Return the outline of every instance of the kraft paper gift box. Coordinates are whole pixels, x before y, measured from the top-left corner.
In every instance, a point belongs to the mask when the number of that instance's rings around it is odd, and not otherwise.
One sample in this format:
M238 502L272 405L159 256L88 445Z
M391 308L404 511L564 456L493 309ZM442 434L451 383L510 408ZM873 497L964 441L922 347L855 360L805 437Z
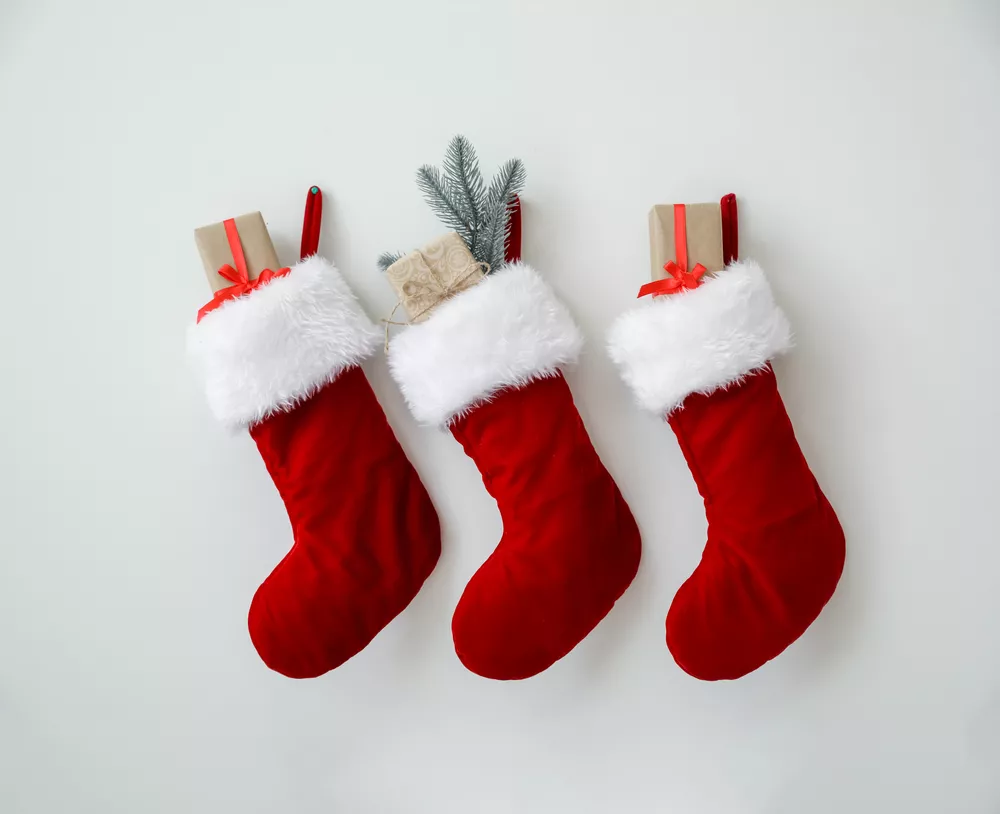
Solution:
M263 270L270 269L276 272L281 268L263 218L260 212L253 212L234 218L247 264L250 280L255 280ZM219 275L218 269L224 265L235 265L223 222L195 229L195 239L212 292L231 286L232 282Z
M422 322L431 316L434 308L446 299L479 283L485 276L481 265L476 261L459 235L452 232L436 239L422 248L409 253L392 264L386 271L386 277L398 296L400 305L405 309L412 323Z
M734 195L727 195L718 203L697 203L684 205L684 218L686 222L687 262L688 270L700 262L711 274L719 271L738 257L736 201ZM664 267L668 261L680 261L676 254L676 213L674 204L655 205L649 212L649 222L651 273L651 280L665 279L669 274Z

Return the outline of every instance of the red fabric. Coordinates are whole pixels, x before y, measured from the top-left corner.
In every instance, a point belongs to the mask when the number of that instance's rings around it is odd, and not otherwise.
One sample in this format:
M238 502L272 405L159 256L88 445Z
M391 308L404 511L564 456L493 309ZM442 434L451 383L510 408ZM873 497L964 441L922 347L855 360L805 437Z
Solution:
M833 594L845 562L845 543L842 528L802 455L777 388L774 373L769 366L739 384L707 395L693 394L668 418L705 502L709 535L701 562L675 596L666 619L666 641L676 661L687 673L704 680L731 679L747 674L779 654L808 628Z
M724 196L720 202L723 248L723 259L726 266L738 260L739 253L738 238L738 215L736 195L731 193Z
M457 654L467 669L493 679L519 679L537 674L568 653L598 624L634 579L640 559L640 535L631 512L594 449L573 402L569 388L561 374L500 393L452 424L452 432L481 471L486 488L496 500L505 525L501 542L467 585L453 617L453 634Z
M322 194L320 188L314 184L308 192L304 212L302 235L300 246L300 259L304 259L317 253L322 221Z
M249 613L250 636L262 659L271 668L291 678L315 677L335 668L364 648L374 636L410 603L437 562L441 548L438 517L419 478L398 443L362 370L354 366L294 410L276 415L252 427L250 431L289 513L295 544L256 592Z
M521 260L522 235L522 215L521 204L519 196L514 196L510 209L510 231L505 251L505 261L508 263L513 263Z

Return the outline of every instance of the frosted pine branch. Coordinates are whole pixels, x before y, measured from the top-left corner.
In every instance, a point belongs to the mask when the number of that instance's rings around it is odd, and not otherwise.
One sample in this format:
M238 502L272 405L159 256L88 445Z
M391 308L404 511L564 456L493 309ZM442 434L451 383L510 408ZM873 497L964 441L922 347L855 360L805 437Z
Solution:
M457 232L468 245L472 239L473 228L467 213L463 212L458 197L449 180L435 167L425 164L417 172L417 183L428 204L446 226Z
M489 264L491 270L497 270L504 265L506 249L510 234L510 216L514 199L523 189L526 179L526 172L521 159L510 159L501 166L489 186L485 187L475 148L465 136L457 135L450 142L443 162L444 172L431 165L423 165L417 172L417 184L429 206L444 224L459 235L477 261ZM385 252L377 262L384 271L402 255Z
M488 191L484 225L482 229L479 243L481 257L477 256L477 260L489 263L491 268L499 268L505 260L506 245L510 234L510 212L514 198L522 191L526 178L526 173L522 160L514 158L504 163L493 180Z
M483 224L485 197L485 189L477 155L471 142L464 135L456 135L448 145L443 164L445 176L455 194L453 202L458 210L469 224L470 232L469 248L475 257L480 230Z

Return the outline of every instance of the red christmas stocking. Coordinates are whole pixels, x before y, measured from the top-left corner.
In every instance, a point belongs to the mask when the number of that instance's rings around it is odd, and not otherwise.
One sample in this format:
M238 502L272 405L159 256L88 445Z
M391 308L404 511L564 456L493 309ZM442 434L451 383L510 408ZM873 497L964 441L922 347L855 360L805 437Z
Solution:
M296 679L322 675L356 654L411 601L436 564L441 549L438 518L424 488L392 432L359 364L379 346L380 336L335 268L319 257L311 257L262 284L244 282L234 287L241 296L217 297L190 333L189 344L204 372L209 403L218 420L233 428L248 427L289 514L294 538L293 547L256 592L249 613L250 637L267 666Z
M429 319L402 332L390 345L389 365L418 421L448 426L480 470L487 489L497 502L505 529L499 545L469 582L453 616L453 634L457 655L470 671L494 679L520 679L539 673L573 649L609 611L634 578L640 558L640 535L627 504L594 450L559 368L577 358L583 339L564 306L531 267L517 263L493 273L486 280L441 304Z
M677 663L689 674L707 680L739 678L778 655L811 625L836 588L845 560L844 536L839 522L803 457L781 399L769 360L791 347L790 325L775 303L765 277L757 264L739 261L693 290L649 300L620 318L611 329L609 350L641 406L668 417L705 503L709 529L703 559L673 600L666 622L666 641Z

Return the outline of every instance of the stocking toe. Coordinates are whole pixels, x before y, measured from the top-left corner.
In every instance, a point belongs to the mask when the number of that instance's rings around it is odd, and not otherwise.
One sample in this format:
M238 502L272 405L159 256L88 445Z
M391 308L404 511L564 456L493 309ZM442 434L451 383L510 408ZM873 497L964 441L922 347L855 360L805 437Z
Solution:
M467 668L482 676L501 680L526 678L541 672L566 655L596 627L628 587L637 572L640 556L639 532L630 514L626 513L620 535L607 550L613 554L588 567L581 563L569 569L546 569L539 560L534 566L521 569L522 580L511 580L511 564L501 565L502 558L488 560L467 586L453 616L453 636L457 655ZM565 568L566 556L555 560Z
M461 662L471 671L484 677L500 680L513 680L527 678L545 670L572 648L558 645L566 641L566 620L560 619L559 608L541 608L522 590L510 585L499 590L488 580L474 577L466 589L454 613L452 627L456 652Z
M724 543L710 542L697 569L678 591L666 618L666 642L677 663L692 676L705 680L737 679L778 656L810 626L834 593L844 565L844 535L831 508L821 494L816 509L791 520L781 533L741 542L739 547Z

